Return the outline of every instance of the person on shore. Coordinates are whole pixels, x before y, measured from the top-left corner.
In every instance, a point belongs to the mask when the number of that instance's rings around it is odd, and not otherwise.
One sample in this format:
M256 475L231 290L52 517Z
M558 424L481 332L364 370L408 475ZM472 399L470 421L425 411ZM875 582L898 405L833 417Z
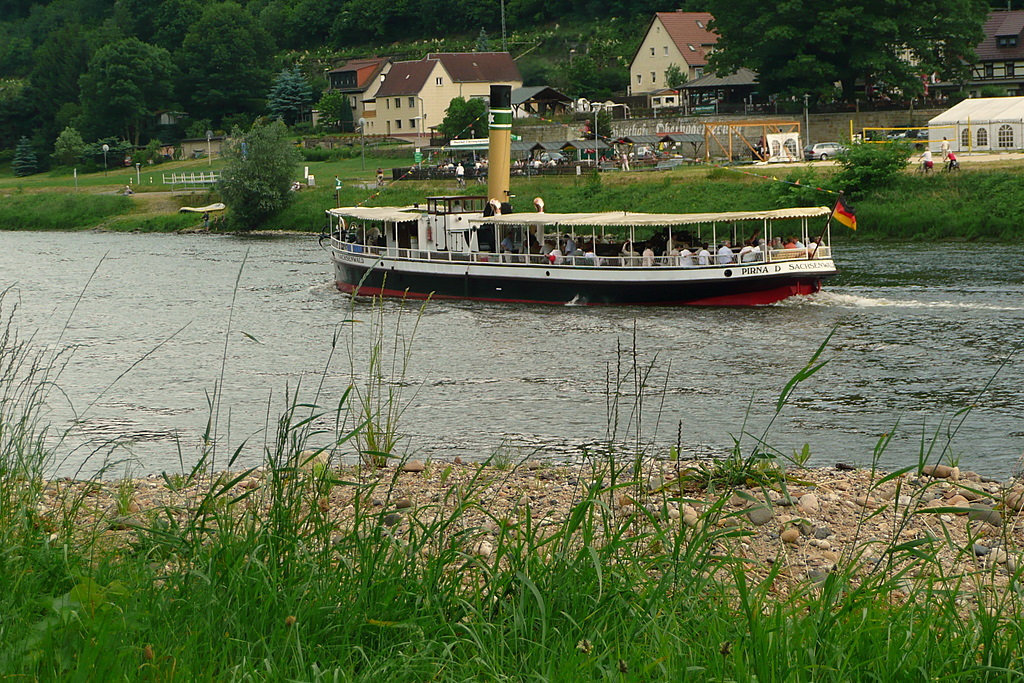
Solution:
M943 137L940 146L940 151L943 158L948 158L950 151L950 145L946 137Z
M928 174L933 171L933 159L931 150L927 147L920 157L921 165L921 169L923 173Z
M462 162L460 160L455 169L455 174L458 187L463 188L465 187L465 168Z
M383 186L384 184L384 173L382 168L378 167L376 171L376 183L378 187Z

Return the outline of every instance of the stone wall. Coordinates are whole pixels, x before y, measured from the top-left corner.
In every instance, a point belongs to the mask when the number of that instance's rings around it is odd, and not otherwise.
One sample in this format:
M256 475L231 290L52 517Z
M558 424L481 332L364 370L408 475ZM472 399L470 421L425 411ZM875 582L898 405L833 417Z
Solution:
M810 114L809 121L811 142L849 140L851 120L855 134L865 127L897 127L926 125L930 119L943 111L939 109L927 109L910 111L881 111ZM703 134L705 123L716 122L754 121L798 121L803 129L803 116L769 115L722 115L711 117L681 117L638 118L612 121L613 135L620 136L656 134L675 132ZM529 141L559 141L578 138L583 125L581 121L578 125L554 124L519 126L514 125L514 133ZM806 144L807 134L804 138Z

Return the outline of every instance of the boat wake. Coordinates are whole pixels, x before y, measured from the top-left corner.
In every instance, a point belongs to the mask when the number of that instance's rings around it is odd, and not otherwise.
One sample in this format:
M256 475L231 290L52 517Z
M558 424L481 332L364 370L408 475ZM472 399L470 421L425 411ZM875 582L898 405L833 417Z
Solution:
M772 305L783 307L822 306L841 308L872 308L881 307L894 308L945 309L1003 311L1024 311L1024 307L951 300L925 301L914 299L890 299L826 291L822 291L812 295L799 297L791 297Z

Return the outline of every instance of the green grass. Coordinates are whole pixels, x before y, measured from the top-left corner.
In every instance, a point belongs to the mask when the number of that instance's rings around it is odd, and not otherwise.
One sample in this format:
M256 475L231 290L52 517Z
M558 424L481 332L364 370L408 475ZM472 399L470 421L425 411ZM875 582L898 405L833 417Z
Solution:
M996 169L927 176L908 174L856 203L859 228L856 233L841 229L832 230L838 240L917 239L973 240L983 238L1009 240L1024 237L1024 191L1014 170ZM625 209L654 212L708 212L776 208L796 202L831 205L835 196L821 193L780 191L781 185L730 170L685 167L663 172L513 179L514 208L529 210L532 197L543 196L549 212L563 212ZM71 193L73 182L68 176L44 175L18 179L0 177L0 191L11 191L0 206L0 225L7 229L81 229L109 223L110 229L165 230L196 227L184 218L129 217L112 221L116 214L140 213L129 204L102 204L107 200L91 198L94 191L112 191L124 184L110 185L111 178L98 174L79 178L81 192ZM471 185L460 192L451 181L390 181L384 189L374 187L375 168L410 165L411 160L367 156L364 171L361 158L303 164L317 178L317 187L296 192L290 205L267 221L263 228L319 232L325 225L324 210L339 201L343 205L409 205L422 202L427 195L486 193L485 185ZM143 173L142 195L165 187L145 182L159 170L207 170L201 160L161 165L148 175ZM216 200L216 196L183 195L167 214L183 203L203 203ZM333 176L340 177L344 185L336 196ZM53 211L51 197L59 197L61 213ZM39 196L34 202L23 197Z
M494 513L483 493L490 473L472 468L450 481L441 500L413 508L398 527L384 522L391 500L401 494L396 471L300 469L299 454L308 449L329 451L360 439L342 427L322 432L311 425L365 420L365 404L358 401L324 411L291 390L265 451L259 488L244 486L257 472L217 475L216 469L233 469L237 452L218 454L215 440L196 468L164 479L181 503L149 510L116 542L104 522L74 523L97 504L96 488L44 483L43 474L73 447L42 420L63 360L19 341L9 321L0 337L0 572L0 675L11 678L116 680L691 680L826 681L869 680L1018 680L1023 664L1020 593L980 590L978 603L960 602L971 578L943 576L938 558L942 537L873 548L884 569L848 555L820 583L796 581L787 596L777 593L782 564L742 556L745 530L728 524L724 498L707 506L693 527L664 515L670 503L685 503L679 492L660 491L630 514L614 514L607 501L614 495L642 496L630 456L592 459L568 516L552 525L539 523L529 509L508 518ZM613 392L626 414L641 410L650 367L633 353L615 373ZM128 508L128 487L117 486L114 500ZM348 522L332 514L347 504L354 508ZM893 479L879 474L865 494ZM639 445L640 416L629 415ZM780 404L800 380L800 375L784 388ZM405 351L395 340L400 375Z

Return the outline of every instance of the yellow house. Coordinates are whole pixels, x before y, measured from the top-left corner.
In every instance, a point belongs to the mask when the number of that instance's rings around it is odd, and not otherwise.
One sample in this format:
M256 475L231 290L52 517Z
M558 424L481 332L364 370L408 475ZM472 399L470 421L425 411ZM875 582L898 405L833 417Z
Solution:
M678 67L690 82L702 75L707 63L707 57L717 40L717 35L708 29L708 24L713 18L709 12L656 12L643 40L633 58L630 67L629 95L636 95L665 90L668 86L665 73L673 65Z
M366 121L366 134L383 135L405 138L423 146L429 142L430 128L438 126L442 121L451 100L457 97L489 99L490 85L509 85L514 89L522 86L522 78L515 63L507 52L473 52L469 53L432 53L417 61L394 62L388 74L381 76L382 80L374 98L373 113Z

